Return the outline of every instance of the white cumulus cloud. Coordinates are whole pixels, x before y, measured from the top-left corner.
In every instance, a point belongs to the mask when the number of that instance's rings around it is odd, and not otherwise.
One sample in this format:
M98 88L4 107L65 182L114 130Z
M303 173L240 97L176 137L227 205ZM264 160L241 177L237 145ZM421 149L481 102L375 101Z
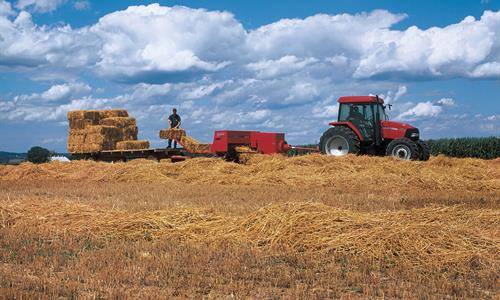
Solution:
M244 43L245 31L240 23L228 12L207 11L203 9L194 9L183 7L164 7L157 4L153 4L146 6L133 6L123 11L114 12L103 17L90 30L101 40L103 46L100 50L100 56L97 66L100 73L104 76L123 81L148 81L185 79L194 74L202 72L211 72L219 70L226 66L241 53L240 46ZM177 78L170 75L175 74Z
M332 57L345 54L351 56L358 56L369 49L371 41L365 39L368 33L387 29L394 24L405 18L403 14L395 14L382 10L377 10L371 13L364 13L353 15L347 14L333 15L319 14L302 19L284 19L268 25L263 26L250 32L247 42L253 55L275 59L288 55L294 55L298 57Z
M500 62L494 61L496 62L490 62L482 64L476 67L470 74L471 77L478 78L496 78L500 77Z
M485 118L487 119L485 120L490 121L496 121L500 120L500 115L492 115Z
M461 23L453 24L443 28L435 27L423 30L413 26L404 31L386 31L378 37L374 37L371 50L367 51L361 55L359 65L354 75L355 77L362 78L394 73L410 76L445 77L452 77L456 76L469 77L471 72L478 66L498 59L500 54L500 30L499 26L500 18L500 12L490 12L486 11L479 21L467 16ZM480 71L476 71L475 78L483 75Z
M17 1L16 7L20 9L32 9L33 11L42 13L54 11L55 10L60 6L66 2L66 0L21 0Z
M96 53L100 42L94 38L88 35L88 28L74 30L68 25L55 27L39 26L33 23L31 14L25 11L21 11L16 17L12 19L7 16L0 15L0 65L8 67L31 67L50 66L55 67L60 66L68 68L83 68L96 61Z
M89 93L91 91L91 87L89 85L81 83L64 83L66 84L55 85L46 91L41 94L41 98L47 101L57 101L68 97L74 95Z
M446 78L451 77L500 78L500 12L485 11L481 18L466 17L461 22L444 27L433 27L425 30L414 26L400 31L391 27L405 18L405 14L394 14L384 10L377 10L369 13L328 15L319 14L302 19L283 19L249 31L229 12L190 8L181 6L169 7L153 4L145 6L134 6L105 15L96 23L87 27L74 29L66 25L40 26L33 23L30 14L23 11L13 18L9 3L4 1L0 5L0 64L7 66L90 68L106 78L122 82L140 83L186 82L199 79L204 74L245 77L250 70L256 78L269 79L302 73L315 79L354 80L367 78L382 79L395 76L402 77ZM21 6L42 5L43 1L23 0Z
M397 91L395 92L391 91L388 91L386 95L381 95L381 96L384 100L385 103L392 103L397 101L407 93L407 87L404 85L399 85Z
M318 61L317 59L313 58L298 59L296 56L290 55L285 56L277 60L264 60L257 62L248 64L246 68L257 73L257 77L262 78L271 78L288 74L299 71L308 65L312 64Z
M4 101L0 100L0 120L15 121L59 121L64 120L67 111L73 108L79 107L92 106L96 109L95 105L99 106L103 102L88 100L93 99L88 96L92 89L90 86L84 83L76 82L74 83L67 83L55 85L40 93L24 94L18 95L9 101ZM74 100L76 99L86 99L84 100Z
M338 104L334 104L336 105L320 105L313 108L312 112L315 117L322 118L329 118L333 119L337 118L338 114L339 107Z
M13 12L11 3L4 0L0 0L0 16L7 16L12 15L14 14L14 10Z
M88 1L82 0L84 1L76 1L73 5L73 7L77 10L86 10L90 9L91 6L89 1Z
M408 110L400 114L396 119L409 120L422 117L435 117L441 113L442 111L442 107L438 105L436 105L429 101L425 102L421 102L416 104L415 106Z
M14 98L16 102L26 102L28 101L40 103L41 102L57 102L63 100L69 100L70 97L85 95L90 93L92 89L89 85L82 83L77 82L73 83L67 83L55 85L52 86L47 90L41 93L35 93L28 95L19 95Z
M437 103L444 106L453 106L455 105L455 101L451 98L443 98L439 100L438 99Z

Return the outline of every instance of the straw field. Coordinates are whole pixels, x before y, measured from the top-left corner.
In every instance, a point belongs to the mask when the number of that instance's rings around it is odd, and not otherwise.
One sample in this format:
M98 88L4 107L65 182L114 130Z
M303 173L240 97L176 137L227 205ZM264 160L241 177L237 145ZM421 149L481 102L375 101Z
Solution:
M426 162L408 162L376 157L356 157L334 158L316 155L289 158L249 154L241 165L203 157L176 163L141 160L115 164L85 161L36 165L0 166L0 294L10 298L169 298L173 297L242 298L384 298L436 298L455 297L496 299L499 295L500 160L459 159L435 157Z

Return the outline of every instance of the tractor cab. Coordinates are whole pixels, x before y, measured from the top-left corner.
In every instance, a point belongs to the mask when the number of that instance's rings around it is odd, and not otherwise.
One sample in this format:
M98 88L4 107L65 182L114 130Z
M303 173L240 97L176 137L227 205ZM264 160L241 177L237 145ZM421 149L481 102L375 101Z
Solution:
M390 121L385 111L386 107L383 100L377 96L349 96L338 98L339 108L338 121L329 123L332 127L327 130L320 139L320 150L327 155L341 156L350 153L366 153L395 156L404 159L417 160L415 159L427 160L429 157L427 145L419 139L419 130L411 125L399 122Z
M375 129L377 122L388 120L382 98L375 102L348 102L349 100L344 98L339 99L339 107L338 122L351 122L359 131L365 141L375 140Z

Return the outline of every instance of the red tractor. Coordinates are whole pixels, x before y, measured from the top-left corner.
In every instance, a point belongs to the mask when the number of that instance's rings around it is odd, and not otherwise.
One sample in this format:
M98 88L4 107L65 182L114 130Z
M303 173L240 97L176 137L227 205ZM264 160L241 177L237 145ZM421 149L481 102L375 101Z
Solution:
M430 155L428 146L424 141L420 140L419 131L418 129L408 124L388 120L383 99L376 96L350 96L338 98L339 108L338 121L329 123L332 127L324 132L320 140L319 147L321 152L328 155L339 156L345 155L349 153L358 154L388 155L407 160L428 160Z

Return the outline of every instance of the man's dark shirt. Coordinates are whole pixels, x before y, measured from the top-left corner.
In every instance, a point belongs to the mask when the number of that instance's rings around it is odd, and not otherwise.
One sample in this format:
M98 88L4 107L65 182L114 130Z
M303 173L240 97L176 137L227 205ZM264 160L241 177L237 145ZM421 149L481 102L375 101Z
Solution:
M365 121L364 115L359 112L353 111L349 113L349 119L353 119L359 121Z
M168 119L169 119L171 123L171 127L173 128L177 126L181 121L181 117L177 114L176 115L172 114L171 114Z

